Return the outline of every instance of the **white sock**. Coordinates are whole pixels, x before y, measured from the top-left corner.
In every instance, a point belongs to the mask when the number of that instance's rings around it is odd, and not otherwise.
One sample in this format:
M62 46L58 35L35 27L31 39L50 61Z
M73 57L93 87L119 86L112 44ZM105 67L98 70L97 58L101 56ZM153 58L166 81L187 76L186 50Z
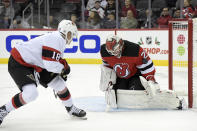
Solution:
M63 105L67 107L71 107L73 104L71 96L68 100L62 101Z
M12 100L8 102L5 106L6 106L6 110L9 112L13 111L11 110L15 110L15 109L12 103Z

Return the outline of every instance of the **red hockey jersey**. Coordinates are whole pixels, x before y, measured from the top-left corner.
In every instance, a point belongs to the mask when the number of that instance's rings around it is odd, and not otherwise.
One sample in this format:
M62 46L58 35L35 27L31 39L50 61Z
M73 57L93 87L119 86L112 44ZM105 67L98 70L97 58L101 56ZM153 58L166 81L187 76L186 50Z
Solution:
M119 58L118 58L115 56L109 54L106 49L106 44L103 44L101 47L100 53L102 58L103 64L108 67L113 69L116 73L119 78L123 78L127 79L133 76L139 71L143 77L147 79L147 80L151 79L154 80L155 68L152 61L148 55L143 49L143 48L136 44L128 41L124 40L124 45L121 57Z

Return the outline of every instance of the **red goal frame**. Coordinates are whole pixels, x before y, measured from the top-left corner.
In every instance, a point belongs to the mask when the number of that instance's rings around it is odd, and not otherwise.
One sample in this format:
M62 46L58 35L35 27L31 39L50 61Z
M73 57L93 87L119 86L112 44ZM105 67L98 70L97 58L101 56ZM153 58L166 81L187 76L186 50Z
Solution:
M168 75L169 75L168 79L169 85L168 85L170 90L173 90L173 22L187 22L188 28L187 27L188 35L188 67L188 88L188 107L191 108L193 107L193 73L192 75L193 71L193 23L192 19L171 19L173 20L169 21L169 43L168 48L169 52L168 57Z

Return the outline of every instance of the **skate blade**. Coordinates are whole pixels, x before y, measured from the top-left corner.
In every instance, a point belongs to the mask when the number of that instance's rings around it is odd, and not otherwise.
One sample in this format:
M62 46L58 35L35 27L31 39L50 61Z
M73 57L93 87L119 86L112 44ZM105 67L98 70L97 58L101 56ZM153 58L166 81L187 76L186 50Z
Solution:
M86 116L82 117L71 116L70 115L71 119L76 120L87 120L87 117Z
M187 110L188 108L188 106L184 98L181 100L182 106L182 110Z

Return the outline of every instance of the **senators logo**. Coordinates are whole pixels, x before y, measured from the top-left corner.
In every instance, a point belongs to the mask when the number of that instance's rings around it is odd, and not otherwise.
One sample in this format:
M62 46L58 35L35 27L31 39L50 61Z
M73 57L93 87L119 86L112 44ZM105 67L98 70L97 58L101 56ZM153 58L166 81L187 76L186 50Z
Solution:
M120 64L115 64L114 67L113 67L116 73L120 78L124 78L128 76L130 73L129 69L129 65L126 63L118 63Z

